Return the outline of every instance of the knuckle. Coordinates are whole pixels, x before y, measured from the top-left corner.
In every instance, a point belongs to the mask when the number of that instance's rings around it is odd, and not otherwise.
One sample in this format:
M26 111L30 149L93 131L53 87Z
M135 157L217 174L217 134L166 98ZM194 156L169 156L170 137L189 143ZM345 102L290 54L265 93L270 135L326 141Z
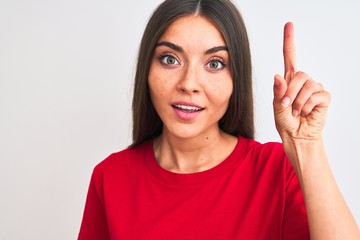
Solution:
M322 83L317 82L312 79L308 79L305 84L306 88L311 89L315 92L320 92L324 91L324 88Z
M318 89L319 87L318 83L311 79L310 79L306 81L306 86L309 88L314 89Z
M314 95L310 96L310 97L307 102L307 104L312 106L315 105L316 101L315 96Z
M311 109L304 108L301 113L302 116L307 116L309 113L310 115Z
M318 82L319 88L323 90L324 89L324 85L322 83Z
M296 71L296 75L301 78L309 78L308 74L306 74L306 73L302 71L298 71L297 73Z
M295 109L299 111L302 110L303 107L305 103L305 99L299 98L298 98L293 102L292 106L294 110Z
M332 98L331 94L327 91L324 91L324 95L326 99L326 102L329 103L331 102Z

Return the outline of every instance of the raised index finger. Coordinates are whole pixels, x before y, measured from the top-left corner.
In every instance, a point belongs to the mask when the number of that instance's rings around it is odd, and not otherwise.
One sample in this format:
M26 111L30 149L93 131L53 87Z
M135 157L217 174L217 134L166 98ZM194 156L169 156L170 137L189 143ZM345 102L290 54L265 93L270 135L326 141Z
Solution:
M284 63L284 77L287 82L289 82L295 73L296 71L296 58L295 49L294 34L293 23L289 22L285 24L284 29L283 49Z

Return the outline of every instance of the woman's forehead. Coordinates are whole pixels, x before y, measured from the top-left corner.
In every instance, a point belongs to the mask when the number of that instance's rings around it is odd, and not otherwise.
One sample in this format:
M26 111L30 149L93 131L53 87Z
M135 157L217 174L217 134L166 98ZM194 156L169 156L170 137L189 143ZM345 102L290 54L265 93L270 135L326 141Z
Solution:
M209 49L215 46L227 46L221 32L219 30L209 19L203 16L199 15L190 15L188 16L184 16L177 19L167 27L163 34L160 38L158 42L164 42L164 41L173 43L184 48L196 48L199 50Z

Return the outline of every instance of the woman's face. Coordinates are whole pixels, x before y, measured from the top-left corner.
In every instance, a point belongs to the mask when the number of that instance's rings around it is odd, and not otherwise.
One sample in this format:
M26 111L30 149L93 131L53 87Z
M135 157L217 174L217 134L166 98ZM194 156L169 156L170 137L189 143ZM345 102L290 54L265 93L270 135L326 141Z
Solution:
M151 99L154 106L163 123L163 134L170 134L182 138L188 138L200 136L204 137L219 132L218 122L227 110L228 103L233 90L233 85L229 67L229 53L221 33L207 18L200 16L186 16L178 19L171 24L160 38L155 49L150 69L148 81L150 90Z

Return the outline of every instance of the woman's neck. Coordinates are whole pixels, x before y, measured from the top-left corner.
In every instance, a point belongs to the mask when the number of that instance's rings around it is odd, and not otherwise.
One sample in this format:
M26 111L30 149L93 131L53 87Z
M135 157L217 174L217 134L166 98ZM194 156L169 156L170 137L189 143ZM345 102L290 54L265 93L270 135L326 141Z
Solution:
M226 159L234 149L237 143L237 138L220 130L216 133L205 136L198 136L187 139L179 138L170 134L165 131L154 141L154 152L156 159L161 167L169 171L179 173L192 173L204 171L214 167Z

